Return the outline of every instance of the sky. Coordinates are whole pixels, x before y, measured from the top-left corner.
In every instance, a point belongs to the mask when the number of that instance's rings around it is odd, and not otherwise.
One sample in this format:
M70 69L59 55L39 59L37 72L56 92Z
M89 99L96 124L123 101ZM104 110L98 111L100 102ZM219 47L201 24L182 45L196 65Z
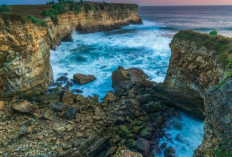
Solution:
M135 3L140 5L141 6L161 6L166 5L170 6L177 5L232 5L232 0L105 0L106 2L110 2L127 3ZM17 4L45 4L45 3L50 0L0 0L0 4L6 4L10 5ZM102 2L104 0L87 0L90 1L98 1Z

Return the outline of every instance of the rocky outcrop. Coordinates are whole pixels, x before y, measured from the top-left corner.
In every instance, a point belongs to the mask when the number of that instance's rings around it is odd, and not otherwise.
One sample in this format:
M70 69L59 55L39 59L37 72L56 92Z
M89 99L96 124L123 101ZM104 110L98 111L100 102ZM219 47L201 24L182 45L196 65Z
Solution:
M16 15L0 14L0 78L0 99L11 97L17 95L27 95L33 93L39 93L48 88L48 84L52 82L52 71L49 58L50 56L50 45L47 41L48 37L46 28L37 26L30 22L26 21L21 17Z
M204 108L204 102L206 103L207 95L209 86L218 84L225 76L226 66L231 55L231 50L230 45L232 45L232 40L221 36L213 36L205 34L202 34L191 31L181 31L175 35L170 45L172 52L168 71L164 82L164 86L167 87L167 91L174 94L177 99L180 98L184 102L186 102L185 105L176 105L191 112L202 113Z
M232 57L232 39L219 36L214 36L198 33L191 31L181 31L175 35L170 45L172 52L168 72L164 84L164 88L170 93L175 95L176 99L173 98L174 102L179 99L185 102L192 102L179 105L175 103L172 104L191 112L201 113L205 110L204 117L205 115L204 138L202 144L195 152L195 156L199 157L208 156L217 156L228 153L232 151L230 139L232 139L231 134L231 116L232 112L231 103L231 78L231 65L230 61Z
M225 154L222 156L231 156L228 154L232 152L232 140L231 142L232 136L232 87L232 79L228 79L223 86L219 89L218 90L218 86L214 86L210 88L208 97L209 97L208 101L208 105L205 106L205 121L204 132L205 132L203 141L201 145L197 150L195 153L195 157L208 156L219 156L219 154Z
M62 39L67 38L73 30L79 30L82 32L92 32L119 28L124 25L127 25L131 23L141 23L141 18L137 16L137 10L124 9L126 11L119 14L117 10L113 11L110 15L106 8L103 8L97 12L91 11L85 12L84 9L77 15L72 12L68 12L58 15L58 23L56 26L49 17L45 19L47 21L48 27L37 26L24 18L17 15L4 14L0 14L0 91L0 99L3 99L14 96L21 96L40 93L46 90L49 84L53 82L52 71L49 60L50 54L50 48L54 48L59 45Z

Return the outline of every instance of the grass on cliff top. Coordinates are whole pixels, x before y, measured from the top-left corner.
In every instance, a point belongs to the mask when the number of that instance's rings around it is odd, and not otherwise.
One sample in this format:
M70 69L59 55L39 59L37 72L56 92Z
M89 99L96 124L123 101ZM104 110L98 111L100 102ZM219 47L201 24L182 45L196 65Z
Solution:
M9 6L10 10L10 14L19 15L25 17L27 17L29 15L33 15L34 17L42 19L44 17L40 14L45 10L48 10L54 5L50 4L46 4L42 5L11 5ZM137 9L138 6L135 4L130 4L112 3L106 3L88 2L83 2L86 4L90 4L95 6L95 8L99 8L103 10L105 9L104 6L105 5L115 6L115 8L119 8L126 9L128 8L130 10ZM70 4L65 4L67 9L68 7L69 9Z
M225 36L215 35L213 36L209 34L205 34L196 32L189 30L185 30L187 31L181 31L174 36L174 39L178 39L186 41L194 41L195 43L198 47L205 47L210 50L213 51L217 52L219 56L218 58L224 67L229 64L229 62L232 58L232 40L231 38L223 37Z

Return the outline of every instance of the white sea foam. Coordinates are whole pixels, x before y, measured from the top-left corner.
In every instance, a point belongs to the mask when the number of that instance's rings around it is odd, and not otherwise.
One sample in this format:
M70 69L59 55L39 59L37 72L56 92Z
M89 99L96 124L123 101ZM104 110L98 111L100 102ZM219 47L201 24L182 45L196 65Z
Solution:
M54 78L56 79L64 73L68 74L69 79L72 79L73 74L77 73L90 74L95 75L98 79L94 82L86 85L80 86L75 85L73 88L78 88L84 91L83 95L85 96L97 94L102 98L110 90L112 90L111 83L111 74L120 64L126 68L130 68L135 67L144 70L150 77L153 81L162 82L165 76L167 70L170 53L169 43L171 39L167 37L163 36L155 22L145 21L143 25L132 25L121 28L123 29L118 30L88 34L81 34L74 31L72 34L73 42L64 42L58 47L56 51L51 51L51 63L54 73Z
M201 143L203 138L203 127L204 123L202 121L189 116L183 113L181 113L182 120L178 121L182 124L182 129L180 130L176 128L175 128L172 124L171 129L165 129L167 137L162 138L160 141L160 145L164 144L162 143L167 143L167 148L170 147L170 146L175 148L176 149L177 157L192 157L194 152ZM161 154L157 154L156 152L156 156L159 157L164 157L163 153Z

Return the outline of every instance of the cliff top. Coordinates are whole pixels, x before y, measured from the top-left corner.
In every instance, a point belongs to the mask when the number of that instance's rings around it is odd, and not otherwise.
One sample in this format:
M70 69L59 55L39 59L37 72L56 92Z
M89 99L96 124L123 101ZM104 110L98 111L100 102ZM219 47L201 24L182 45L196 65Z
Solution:
M178 39L186 41L195 42L195 45L199 47L199 48L204 47L211 51L215 51L216 53L214 54L219 55L219 60L226 66L232 58L232 39L230 38L219 35L215 35L215 36L208 34L206 34L195 32L191 30L182 30L174 36L173 40Z
M40 14L44 11L47 11L52 8L52 6L55 4L45 4L43 5L11 5L9 6L10 10L10 14L20 15L21 16L25 17L29 15L32 15L38 18L42 18L44 17ZM116 9L137 9L138 5L134 4L116 3L110 3L92 2L82 2L83 6L88 5L90 5L86 7L90 7L90 8L94 6L95 9L97 10L101 9L105 9L107 5L112 7L112 6ZM71 4L63 4L66 10L69 11L72 6L72 5L81 4L80 2L75 2ZM91 5L93 6L90 6Z

